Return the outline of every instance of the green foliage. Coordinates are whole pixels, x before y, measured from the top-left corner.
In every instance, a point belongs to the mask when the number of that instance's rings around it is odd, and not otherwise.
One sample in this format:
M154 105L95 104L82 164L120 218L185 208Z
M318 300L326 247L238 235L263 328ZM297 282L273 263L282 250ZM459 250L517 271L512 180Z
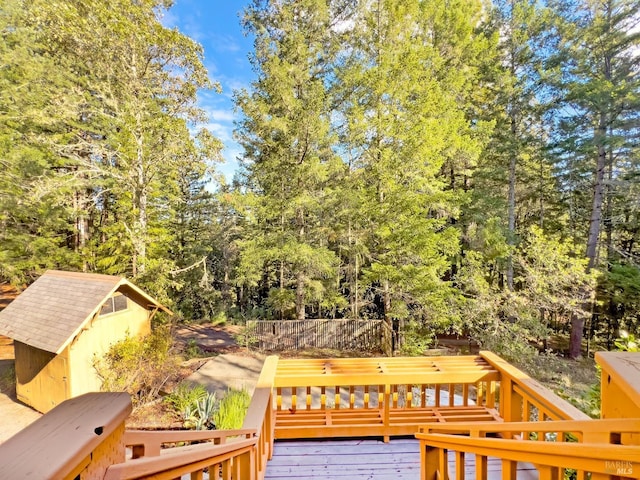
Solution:
M187 421L185 421L185 425L189 426L189 421L194 421L194 428L197 430L211 429L215 428L214 417L217 410L216 393L209 393L205 396L197 401L195 410L193 416Z
M173 347L173 339L167 326L155 328L150 335L142 339L129 336L111 346L103 358L94 358L94 367L102 380L102 390L107 391L124 391L130 394L135 406L143 404L155 399L165 384L177 374L180 360Z
M249 394L246 389L236 390L238 389L229 389L219 403L218 407L213 416L213 422L218 430L240 429L242 427L251 399Z
M126 276L173 309L186 321L216 321L218 315L232 318L361 317L385 319L407 352L421 351L436 331L470 334L484 345L512 358L532 355L552 327L565 332L569 319L594 318L610 342L621 327L638 335L640 297L637 135L640 100L637 51L640 35L633 29L640 7L635 0L603 2L552 0L544 4L522 0L427 2L422 1L256 0L246 8L241 22L255 40L252 60L256 75L250 89L237 92L237 137L243 148L244 169L232 185L219 184L211 163L220 159L221 143L206 130L194 133L205 119L195 97L198 91L218 88L204 69L202 47L181 33L165 27L161 19L170 1L5 0L0 11L0 169L0 278L27 285L48 267ZM135 388L138 381L122 375L112 388ZM121 355L127 363L143 349L128 344ZM594 296L595 259L604 266ZM251 344L250 330L241 342Z
M98 1L64 0L60 2L7 0L0 14L0 30L6 34L0 47L0 87L5 94L0 99L0 164L5 172L0 183L0 242L0 275L16 283L29 282L47 268L94 271L132 277L137 284L169 305L168 291L178 287L168 274L182 253L170 250L181 232L174 228L182 200L178 179L204 179L208 160L216 158L222 145L207 132L195 136L190 132L205 118L195 104L197 90L216 87L208 78L202 62L201 47L178 31L164 27L159 20L168 3L160 1L132 2L118 0L108 5Z
M186 344L184 347L183 353L187 359L202 357L204 353L201 348L197 345L197 341L194 339L188 339Z
M435 344L435 334L436 330L430 326L413 321L408 324L405 328L403 341L398 352L400 355L413 356L417 356L424 355L426 350Z
M250 350L257 342L257 337L256 333L257 329L256 321L247 321L240 331L234 335L234 339L248 350Z
M620 337L615 341L615 345L617 349L621 351L632 352L640 352L640 344L634 335L629 333L625 331L620 331Z
M178 384L170 394L164 397L164 401L172 405L173 408L184 418L188 417L189 410L195 408L198 402L204 398L207 394L206 388L200 384L194 384L184 381Z
M583 310L594 299L596 282L598 272L593 270L589 273L586 268L588 260L576 255L575 247L571 241L561 239L557 236L546 235L538 227L532 227L524 243L521 247L518 257L522 272L520 280L524 285L523 292L528 298L532 306L547 312L558 312L567 316L574 315L586 316L590 313Z

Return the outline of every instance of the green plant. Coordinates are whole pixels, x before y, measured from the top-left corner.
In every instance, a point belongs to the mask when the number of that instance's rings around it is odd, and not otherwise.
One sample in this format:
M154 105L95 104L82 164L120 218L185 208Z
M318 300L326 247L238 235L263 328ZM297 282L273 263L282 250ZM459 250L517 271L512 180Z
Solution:
M621 351L634 352L639 352L640 350L639 340L637 340L633 334L631 334L624 330L620 330L620 337L615 341L615 345L617 349Z
M186 358L188 359L202 357L204 353L202 349L198 345L196 339L188 339L183 352Z
M183 420L185 428L192 428L198 430L212 429L215 428L213 420L214 415L217 409L216 397L215 393L206 393L205 395L194 403L187 406L183 412Z
M403 333L403 341L399 349L399 353L404 356L418 356L423 355L428 348L432 347L435 342L435 333L434 329L425 324L421 324L412 320L407 326L406 329Z
M188 408L194 408L197 403L207 395L207 390L202 384L193 384L189 382L183 381L176 386L173 392L166 396L164 400L172 405L177 412L184 416L185 412Z
M226 324L228 320L227 319L226 313L223 311L219 311L221 312L216 313L211 320L211 322L213 326L222 326Z
M102 391L124 391L130 394L135 407L155 399L167 381L176 376L179 368L180 359L175 350L173 340L168 326L161 326L154 329L151 334L142 339L129 336L122 340L113 344L102 358L95 358L93 365L102 380Z
M213 417L214 423L217 429L224 430L238 429L242 427L243 422L251 400L250 396L246 389L236 390L238 389L229 389L223 398L219 402L218 408Z
M197 402L196 407L197 421L195 426L196 430L211 429L215 428L215 423L212 421L217 410L216 397L215 393L209 393Z
M252 345L256 344L258 339L257 334L257 323L254 321L247 321L245 325L240 332L234 335L235 339L239 345L243 345L248 351Z

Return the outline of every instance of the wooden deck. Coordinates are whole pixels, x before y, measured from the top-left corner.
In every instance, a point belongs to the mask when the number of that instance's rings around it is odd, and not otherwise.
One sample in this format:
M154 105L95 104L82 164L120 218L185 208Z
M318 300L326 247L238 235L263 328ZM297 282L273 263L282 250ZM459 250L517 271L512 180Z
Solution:
M640 479L640 450L637 446L640 419L626 416L627 412L640 412L640 396L630 391L621 404L616 395L631 389L626 384L637 386L640 368L634 368L629 378L618 375L632 361L640 365L639 357L619 359L613 356L603 364L603 396L612 395L612 401L603 398L603 413L614 418L594 420L491 352L482 352L477 356L449 358L320 359L281 361L273 356L267 358L257 383L242 429L213 431L125 431L125 416L132 406L127 394L92 393L63 403L0 447L0 463L7 472L33 471L37 464L42 469L36 476L50 478L102 478L109 480L156 478L206 479L210 471L217 480L349 479L360 480L430 480L465 479L558 480L575 469L577 478L617 479L622 477ZM17 473L6 478L25 478ZM123 396L114 403L113 395ZM126 458L126 448L133 454Z
M298 441L276 441L274 448L274 455L267 465L265 480L349 479L358 480L420 480L420 461L419 442L413 438L397 438L388 443L375 439L350 440ZM531 464L518 464L518 480L538 480L538 473ZM499 459L488 458L488 480L501 480L501 463ZM465 459L465 478L475 478L475 457L469 454ZM450 477L454 479L453 472L454 453L449 452Z

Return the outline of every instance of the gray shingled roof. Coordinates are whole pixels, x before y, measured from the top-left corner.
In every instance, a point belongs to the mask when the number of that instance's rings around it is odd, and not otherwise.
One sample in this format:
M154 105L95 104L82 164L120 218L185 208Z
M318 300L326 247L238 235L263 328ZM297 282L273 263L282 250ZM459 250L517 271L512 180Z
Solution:
M164 307L123 278L108 275L90 274L50 270L41 276L0 313L0 334L37 348L57 354L61 352L80 330L86 322L90 321L106 299L116 291L122 288L139 299L143 299L148 305L166 310Z

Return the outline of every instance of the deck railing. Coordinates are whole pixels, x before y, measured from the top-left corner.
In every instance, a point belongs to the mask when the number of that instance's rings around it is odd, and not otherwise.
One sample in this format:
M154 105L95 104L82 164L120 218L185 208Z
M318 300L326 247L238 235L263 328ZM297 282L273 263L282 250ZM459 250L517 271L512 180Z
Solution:
M274 421L272 391L277 357L269 357L266 361L256 386L242 429L238 430L196 431L126 431L123 442L132 449L132 460L111 466L106 473L105 480L141 479L154 475L154 477L171 479L190 474L192 479L201 479L207 470L210 478L225 480L259 480L265 477L266 463L273 453Z
M10 478L22 478L39 466L39 478L105 478L109 479L176 478L189 473L193 479L202 478L207 470L210 478L229 480L260 480L264 478L267 461L272 457L274 440L280 438L310 438L412 435L418 431L423 453L423 479L446 479L447 450L454 450L460 467L466 453L477 454L480 478L484 478L488 455L503 458L503 478L514 478L516 462L526 461L540 465L541 479L557 479L561 468L577 468L579 480L586 478L584 472L592 472L592 479L605 474L639 478L640 449L632 445L635 432L640 431L640 420L593 420L497 356L487 352L474 356L446 357L281 360L274 356L266 359L242 429L226 431L171 431L155 432L125 431L123 422L132 408L127 394L91 394L65 402L0 447L0 465ZM125 460L125 447L131 452Z
M111 464L125 461L125 447L122 439L125 431L124 423L131 411L131 399L127 393L90 393L65 401L8 440L0 446L0 478L13 479L33 478L48 479L103 478L105 472Z
M589 417L519 370L490 352L481 352L480 356L334 359L286 359L278 361L275 379L276 395L276 438L309 438L381 436L388 440L390 436L414 434L420 425L433 423L496 420L514 421L584 419Z
M623 442L629 435L640 430L640 419L626 420L598 420L495 423L471 423L465 426L457 425L424 426L416 436L421 441L421 462L422 480L447 479L451 469L447 451L455 451L453 465L455 472L453 478L464 476L465 466L465 454L475 454L476 478L487 478L488 457L496 457L502 460L502 479L515 478L518 461L535 464L541 480L556 480L564 478L571 472L579 480L589 478L594 479L601 474L604 478L617 477L640 478L640 448Z
M482 351L479 355L494 368L500 372L499 393L499 407L500 417L507 422L559 420L588 420L590 417L527 375L492 352Z

